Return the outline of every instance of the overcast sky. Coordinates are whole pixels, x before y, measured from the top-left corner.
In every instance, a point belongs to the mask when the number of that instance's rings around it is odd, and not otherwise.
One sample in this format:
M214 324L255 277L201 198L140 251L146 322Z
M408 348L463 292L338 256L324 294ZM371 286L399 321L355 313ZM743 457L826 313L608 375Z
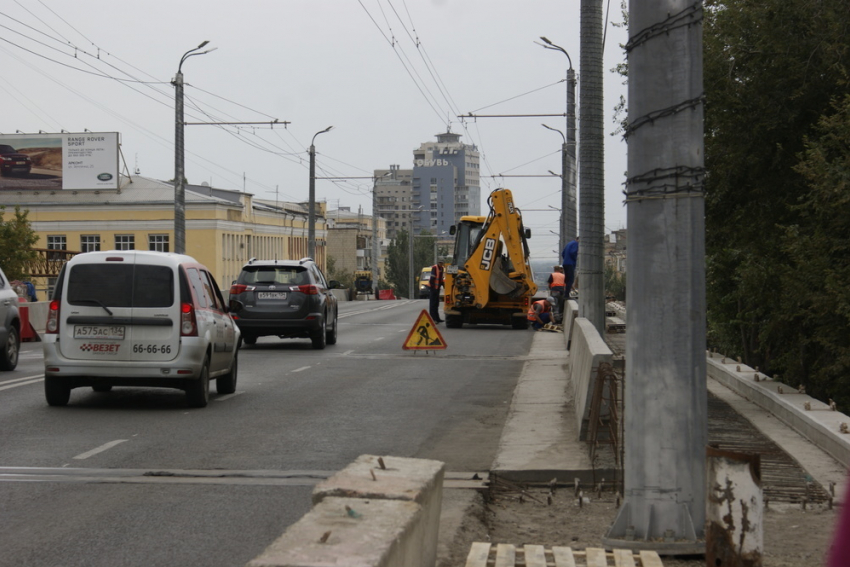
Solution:
M113 0L7 0L0 5L0 52L4 67L0 82L0 132L119 131L126 168L163 181L174 176L174 90L171 83L182 55L206 39L215 51L190 58L183 64L187 122L291 122L288 126L229 127L186 126L186 177L191 182L247 191L265 199L308 200L308 150L313 134L332 125L335 129L316 138L318 177L349 177L348 181L317 180L316 194L332 208L344 206L371 212L370 180L373 170L395 164L410 170L413 150L449 128L481 151L482 199L497 187L510 187L533 235L530 243L534 257L555 255L559 215L549 207L560 207L560 178L498 176L560 173L561 136L542 127L541 122L564 131L564 117L458 119L461 114L564 114L567 57L533 43L542 35L568 50L580 80L579 0L246 0L242 2L207 0L120 2ZM622 192L627 148L619 135L614 136L614 106L625 88L609 69L624 60L625 31L610 24L621 21L619 1L610 4L605 47L605 232L626 227Z

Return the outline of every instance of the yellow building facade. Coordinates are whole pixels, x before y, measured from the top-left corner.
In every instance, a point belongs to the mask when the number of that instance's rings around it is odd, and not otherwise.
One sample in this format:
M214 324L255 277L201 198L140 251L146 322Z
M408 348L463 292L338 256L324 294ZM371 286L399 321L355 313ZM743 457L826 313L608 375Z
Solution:
M39 239L36 248L82 252L98 250L145 250L174 251L174 184L134 175L122 178L119 190L78 191L68 190L34 191L18 190L0 191L0 204L6 207L7 215L16 205L27 211L29 220ZM225 293L248 259L300 259L308 255L308 213L307 204L261 200L248 193L189 185L186 189L186 253L208 267ZM325 203L316 203L316 261L324 269L326 258ZM32 278L40 300L45 299L53 283L49 278Z

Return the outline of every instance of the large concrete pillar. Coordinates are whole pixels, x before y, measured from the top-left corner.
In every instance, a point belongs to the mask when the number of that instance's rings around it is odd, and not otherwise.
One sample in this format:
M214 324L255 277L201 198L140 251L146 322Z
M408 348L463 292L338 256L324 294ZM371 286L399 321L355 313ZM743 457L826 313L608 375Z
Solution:
M707 439L705 336L704 197L702 49L702 5L691 0L631 0L629 17L630 39L628 44L629 84L627 215L629 236L627 294L628 298L625 397L624 505L605 540L607 545L674 553L705 553L705 455Z

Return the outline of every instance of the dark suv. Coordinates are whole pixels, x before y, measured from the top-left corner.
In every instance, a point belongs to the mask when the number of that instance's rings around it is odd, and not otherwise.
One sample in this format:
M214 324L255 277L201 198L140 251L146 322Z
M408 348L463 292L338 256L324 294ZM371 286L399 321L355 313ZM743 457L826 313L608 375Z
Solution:
M5 176L14 174L29 175L32 167L32 160L28 155L18 152L11 145L0 144L0 173Z
M313 349L322 349L337 342L338 318L337 301L331 290L340 286L338 281L332 280L328 282L321 271L311 258L304 258L300 260L259 260L253 259L243 266L241 273L230 289L230 311L242 334L243 343L253 345L260 336L277 336L281 338L311 338Z

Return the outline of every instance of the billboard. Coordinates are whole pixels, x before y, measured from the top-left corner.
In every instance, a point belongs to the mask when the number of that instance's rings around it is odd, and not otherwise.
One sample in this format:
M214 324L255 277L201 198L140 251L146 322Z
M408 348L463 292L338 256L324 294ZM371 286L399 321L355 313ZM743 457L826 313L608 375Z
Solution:
M82 190L117 189L119 164L118 157L119 138L116 132L98 133L94 132L70 133L17 134L0 134L0 190Z

